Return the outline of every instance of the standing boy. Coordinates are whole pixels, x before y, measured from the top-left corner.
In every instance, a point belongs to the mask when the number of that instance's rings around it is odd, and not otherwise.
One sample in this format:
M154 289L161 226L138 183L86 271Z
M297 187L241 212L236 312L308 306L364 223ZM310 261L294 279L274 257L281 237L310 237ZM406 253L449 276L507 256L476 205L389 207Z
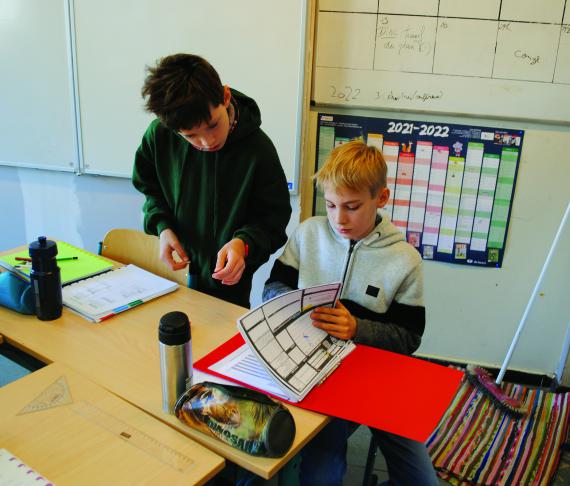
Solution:
M313 217L302 223L290 238L282 254L275 263L263 293L264 301L288 290L339 281L343 282L342 295L335 308L317 308L312 313L313 325L336 337L404 354L411 354L419 347L425 324L423 293L422 259L417 251L405 241L403 234L390 222L387 214L378 212L388 201L390 193L386 185L386 164L379 150L360 141L352 141L334 149L324 165L314 177L324 194L328 217ZM334 418L302 451L301 485L341 485L346 468L346 451L350 422ZM391 484L404 485L437 485L438 481L424 444L376 429L370 428L386 460Z
M134 187L147 197L143 207L145 232L160 236L160 258L173 270L183 269L189 264L189 286L222 299L248 307L253 274L286 240L285 230L291 211L286 179L276 151L270 139L261 129L260 111L254 100L222 84L216 70L203 58L188 54L176 54L160 59L155 68L150 68L142 90L147 110L158 116L149 126L136 153L132 180Z

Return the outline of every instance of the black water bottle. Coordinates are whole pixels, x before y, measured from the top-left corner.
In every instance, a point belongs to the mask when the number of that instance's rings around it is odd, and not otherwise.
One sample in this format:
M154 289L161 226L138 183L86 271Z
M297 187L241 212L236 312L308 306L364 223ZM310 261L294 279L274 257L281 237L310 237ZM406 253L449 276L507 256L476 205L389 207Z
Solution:
M57 244L53 241L47 240L45 236L41 236L35 241L29 244L29 254L32 261L32 268L30 274L31 284L34 289L36 314L39 320L51 320L59 318L62 312L62 292L60 270L57 264L56 256L57 254Z

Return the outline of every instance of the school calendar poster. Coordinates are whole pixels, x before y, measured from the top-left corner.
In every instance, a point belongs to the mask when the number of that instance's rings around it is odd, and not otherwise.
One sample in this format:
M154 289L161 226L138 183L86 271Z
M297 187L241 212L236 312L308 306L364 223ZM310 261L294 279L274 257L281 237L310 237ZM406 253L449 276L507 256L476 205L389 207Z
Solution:
M391 196L385 209L393 222L404 234L408 242L418 249L423 259L478 266L501 267L505 247L517 173L522 147L524 131L518 130L406 120L376 118L319 113L316 164L318 170L334 147L355 138L360 138L382 150L388 167L387 181ZM315 193L314 214L325 215L326 211L322 194Z

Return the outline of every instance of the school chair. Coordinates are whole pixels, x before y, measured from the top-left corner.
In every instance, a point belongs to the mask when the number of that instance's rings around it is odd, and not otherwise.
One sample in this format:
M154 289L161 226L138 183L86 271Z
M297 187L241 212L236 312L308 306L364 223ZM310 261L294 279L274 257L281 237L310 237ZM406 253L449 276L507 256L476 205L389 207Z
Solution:
M378 476L374 472L374 466L375 460L378 450L378 446L374 436L370 435L370 439L362 481L361 486L376 486L378 483ZM354 432L356 432L360 425L356 423L351 423L349 426L348 436L350 440L350 438ZM366 428L366 426L361 426Z
M378 445L374 437L371 435L367 457L363 477L362 486L376 486L378 481L378 476L373 472L374 468L375 459L378 451Z
M100 244L100 249L99 253L103 256L124 264L133 264L139 267L170 280L178 283L183 286L187 286L187 270L173 271L164 263L159 258L159 237L146 234L141 231L130 229L111 229L105 236L103 240Z

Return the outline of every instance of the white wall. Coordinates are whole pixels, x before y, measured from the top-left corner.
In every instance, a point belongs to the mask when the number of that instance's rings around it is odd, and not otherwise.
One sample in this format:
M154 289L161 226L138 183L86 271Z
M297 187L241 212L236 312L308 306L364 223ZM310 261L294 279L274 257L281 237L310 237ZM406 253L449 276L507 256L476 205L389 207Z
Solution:
M77 176L71 173L32 169L0 166L0 229L0 249L4 250L29 243L41 235L48 235L94 252L98 251L98 244L110 228L132 228L142 230L142 205L145 198L134 189L129 179L86 175ZM272 260L256 273L251 298L252 306L260 303L263 284L270 271ZM299 219L298 197L291 197L293 212L288 230L289 234Z
M97 252L98 244L108 229L115 227L142 228L142 214L141 209L144 199L132 186L130 180L98 176L79 176L69 173L24 168L0 167L0 199L3 208L10 208L1 212L0 221L3 230L0 240L0 247L5 249L31 242L41 234L64 240L93 252Z

